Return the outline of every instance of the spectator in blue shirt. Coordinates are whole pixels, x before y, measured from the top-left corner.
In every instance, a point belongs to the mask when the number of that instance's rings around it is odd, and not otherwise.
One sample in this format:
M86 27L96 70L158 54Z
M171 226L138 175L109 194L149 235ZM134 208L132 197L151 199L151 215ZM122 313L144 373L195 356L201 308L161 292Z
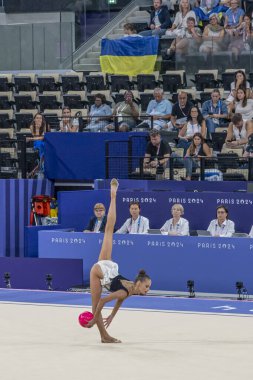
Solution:
M214 89L211 94L211 99L204 102L202 106L202 114L206 122L208 136L211 137L211 133L215 132L215 129L225 123L226 123L226 119L228 118L228 110L226 105L225 102L220 99L220 92L218 89Z
M104 131L106 130L106 126L108 125L112 115L112 109L106 103L106 99L104 95L105 94L99 94L99 93L95 95L95 104L92 105L89 114L89 123L87 126L88 130L89 129L93 132Z
M143 36L147 36L156 35L160 36L164 35L167 29L171 27L172 23L170 17L169 11L167 5L166 6L162 5L162 0L153 0L153 6L154 10L151 11L149 29L140 33Z
M239 27L240 27L243 20L244 13L243 9L239 7L238 2L238 0L231 0L230 5L232 7L228 9L225 14L225 19L224 26L225 30L230 36L234 35L234 34Z
M151 100L148 105L147 110L147 115L152 116L153 122L153 128L159 130L163 128L167 128L167 124L170 119L172 110L172 105L170 101L166 99L162 98L164 94L162 89L160 88L155 88L154 91L154 100ZM142 127L142 124L147 124L151 129L152 125L151 119L147 119L137 127Z

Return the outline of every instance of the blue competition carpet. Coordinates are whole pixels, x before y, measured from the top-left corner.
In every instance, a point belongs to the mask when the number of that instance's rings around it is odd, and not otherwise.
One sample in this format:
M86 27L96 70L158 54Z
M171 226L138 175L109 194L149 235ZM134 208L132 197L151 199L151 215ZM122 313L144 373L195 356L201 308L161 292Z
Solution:
M141 296L132 296L123 303L123 308L154 311L167 312L213 313L216 314L241 314L249 316L253 316L253 301L246 301L211 299L199 299L179 298L156 296L149 296L145 297ZM63 306L76 306L80 307L91 306L91 299L90 294L82 293L59 292L24 290L0 289L0 302L11 303L18 303L41 304ZM107 306L112 306L112 304L107 304Z

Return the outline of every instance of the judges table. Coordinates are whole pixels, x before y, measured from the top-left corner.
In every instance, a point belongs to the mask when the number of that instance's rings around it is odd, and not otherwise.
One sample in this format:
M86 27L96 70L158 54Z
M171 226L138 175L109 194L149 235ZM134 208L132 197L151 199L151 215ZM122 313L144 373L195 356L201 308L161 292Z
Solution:
M195 280L195 292L202 292L235 294L235 281L243 281L249 293L253 293L253 239L247 238L223 238L201 237L174 237L159 235L128 235L115 234L113 242L113 260L119 264L119 273L132 280L140 269L145 269L152 279L152 290L187 291L186 280ZM97 261L102 244L103 234L54 231L39 231L39 258L83 259L83 267L84 283L89 283L89 273L93 264Z

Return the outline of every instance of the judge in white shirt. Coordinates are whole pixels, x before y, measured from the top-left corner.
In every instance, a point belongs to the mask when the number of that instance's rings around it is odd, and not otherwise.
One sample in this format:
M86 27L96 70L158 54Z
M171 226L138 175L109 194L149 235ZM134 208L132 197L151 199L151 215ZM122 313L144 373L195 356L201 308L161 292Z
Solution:
M184 209L182 205L180 204L174 204L171 209L172 217L172 218L166 221L164 225L160 229L162 234L166 235L179 236L188 236L189 234L189 221L181 217L184 213Z
M139 202L133 202L135 201L131 202L130 201L129 209L131 217L127 219L121 228L116 231L116 233L120 233L123 234L127 233L132 234L147 234L149 229L149 219L140 215L140 206Z
M215 219L211 221L207 230L208 231L210 232L211 236L218 237L231 237L234 232L235 234L235 226L234 222L228 219L228 209L224 206L219 206L216 211L217 215L217 219Z

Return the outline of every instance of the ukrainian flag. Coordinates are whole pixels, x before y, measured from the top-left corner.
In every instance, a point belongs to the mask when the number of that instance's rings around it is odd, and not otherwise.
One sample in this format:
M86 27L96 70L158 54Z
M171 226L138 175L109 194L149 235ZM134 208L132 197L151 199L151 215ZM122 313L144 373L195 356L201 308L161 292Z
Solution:
M103 72L111 74L123 74L133 76L140 74L149 74L153 72L157 56L159 39L153 36L147 37L133 37L129 36L116 40L102 39L101 48L100 65Z

